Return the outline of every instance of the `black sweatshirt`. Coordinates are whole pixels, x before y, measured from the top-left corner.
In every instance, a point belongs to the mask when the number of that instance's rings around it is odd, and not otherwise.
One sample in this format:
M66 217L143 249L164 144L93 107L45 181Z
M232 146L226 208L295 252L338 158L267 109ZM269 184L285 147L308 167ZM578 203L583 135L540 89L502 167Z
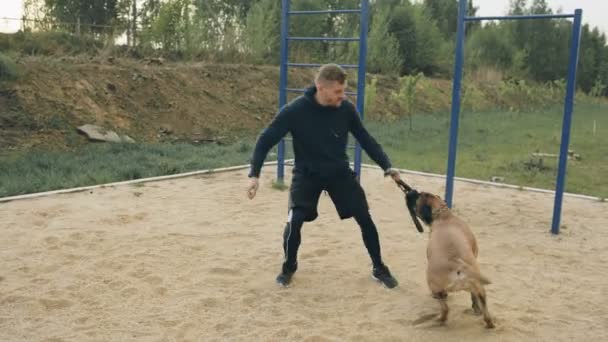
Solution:
M341 175L350 169L346 149L348 142L348 133L351 132L368 155L385 171L391 167L390 160L381 147L365 128L354 105L350 101L344 100L339 107L322 106L315 99L316 88L314 86L307 89L304 94L282 108L267 128L263 130L257 141L251 162L249 177L259 177L262 166L269 150L279 142L288 132L292 134L295 160L295 167L293 171L323 177L331 177Z

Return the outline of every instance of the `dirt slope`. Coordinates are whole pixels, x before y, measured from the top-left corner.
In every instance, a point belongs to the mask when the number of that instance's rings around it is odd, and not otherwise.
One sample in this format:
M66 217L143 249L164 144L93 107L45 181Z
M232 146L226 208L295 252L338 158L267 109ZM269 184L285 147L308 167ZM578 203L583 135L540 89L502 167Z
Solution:
M0 85L0 146L4 148L26 148L38 146L67 147L84 143L85 139L77 134L75 128L83 124L96 124L130 136L136 140L149 142L170 139L233 139L244 131L255 132L268 123L277 110L279 67L246 65L163 63L122 59L60 58L29 58L18 60L22 77L13 83ZM314 70L290 70L289 87L301 88L311 84ZM378 107L387 112L386 99L396 83L383 77L378 83ZM449 91L449 81L432 81L441 92ZM444 102L433 106L447 108L447 95ZM162 129L173 131L170 135L158 133ZM379 113L369 113L367 117L383 115Z

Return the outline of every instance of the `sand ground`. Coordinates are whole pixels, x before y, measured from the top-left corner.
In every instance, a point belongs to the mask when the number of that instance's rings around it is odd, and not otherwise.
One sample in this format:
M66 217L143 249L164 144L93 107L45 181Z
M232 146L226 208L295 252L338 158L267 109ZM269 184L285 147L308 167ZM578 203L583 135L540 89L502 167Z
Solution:
M456 181L454 212L469 222L479 241L481 269L494 283L487 287L489 308L497 323L496 330L485 330L482 319L469 313L469 295L462 293L449 296L451 311L447 327L429 321L417 324L417 319L439 311L438 303L431 298L425 282L425 251L428 234L418 235L405 208L402 193L376 169L364 169L362 181L380 234L384 259L400 282L400 287L388 291L370 278L370 262L354 219L340 221L328 196L321 196L319 219L304 226L299 268L291 288L279 288L274 281L282 260L282 231L286 217L287 192L271 189L274 167L265 167L260 191L254 201L245 198L246 170L234 171L132 185L114 186L82 192L0 203L0 341L608 341L607 247L608 243L608 203L565 196L561 235L550 235L553 195ZM443 179L405 174L404 178L419 189L443 195Z

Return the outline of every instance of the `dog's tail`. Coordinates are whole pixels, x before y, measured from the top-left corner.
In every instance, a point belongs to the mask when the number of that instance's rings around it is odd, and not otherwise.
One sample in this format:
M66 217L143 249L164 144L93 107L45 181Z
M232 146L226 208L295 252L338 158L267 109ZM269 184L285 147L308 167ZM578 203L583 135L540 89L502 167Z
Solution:
M486 285L491 284L491 281L470 265L460 258L458 258L458 270L462 272L468 277L473 279L477 281L482 285Z

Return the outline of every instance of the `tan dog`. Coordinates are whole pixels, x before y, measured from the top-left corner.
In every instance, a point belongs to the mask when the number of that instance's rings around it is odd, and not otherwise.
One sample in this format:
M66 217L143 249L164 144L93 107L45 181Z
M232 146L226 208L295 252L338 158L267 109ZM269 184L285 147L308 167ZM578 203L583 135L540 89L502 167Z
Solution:
M481 275L477 261L478 249L475 237L467 224L452 213L445 202L438 196L424 192L415 194L415 214L431 229L427 251L428 266L427 271L427 281L433 297L439 300L441 307L440 322L445 323L449 310L447 303L448 292L467 291L471 293L472 307L476 314L482 314L487 328L494 328L495 326L488 311L484 285L491 283L488 279Z

